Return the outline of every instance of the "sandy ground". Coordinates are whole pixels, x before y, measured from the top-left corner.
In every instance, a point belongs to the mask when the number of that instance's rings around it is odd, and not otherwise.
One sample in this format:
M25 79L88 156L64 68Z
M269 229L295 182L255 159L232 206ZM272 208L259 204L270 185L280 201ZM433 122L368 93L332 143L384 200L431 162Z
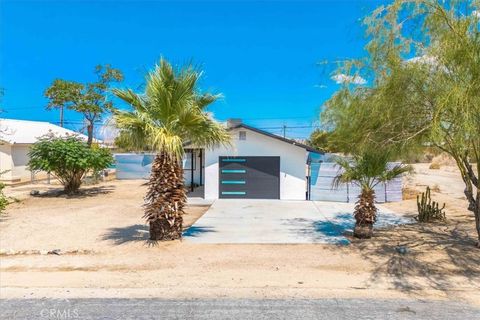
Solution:
M439 191L433 194L434 199L447 203L447 222L439 224L415 224L376 231L375 237L370 240L354 240L347 246L316 244L286 245L192 244L179 241L154 244L146 241L148 228L143 222L141 206L145 188L139 181L111 181L95 187L87 187L85 196L73 198L57 197L28 197L28 186L7 191L24 200L10 206L6 215L0 220L0 293L2 298L17 297L135 297L190 298L235 297L262 298L298 298L343 297L446 299L480 305L480 250L474 248L476 237L473 216L466 208L466 202L462 194L462 183L454 167L448 167L430 171L427 164L416 165L417 174L407 179L407 187L411 190L423 190L427 184ZM416 201L412 199L388 204L388 208L407 215L415 215ZM207 209L203 207L188 207L184 225L189 226ZM37 253L57 249L67 254L56 255ZM395 250L398 245L407 246L407 254L401 254ZM6 255L15 252L24 254Z

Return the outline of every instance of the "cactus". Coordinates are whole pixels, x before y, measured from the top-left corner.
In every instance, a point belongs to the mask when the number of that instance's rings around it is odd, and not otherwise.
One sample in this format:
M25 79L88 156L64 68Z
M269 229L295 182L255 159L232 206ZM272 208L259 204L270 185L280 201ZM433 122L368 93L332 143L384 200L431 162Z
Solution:
M415 218L420 222L430 222L435 220L439 220L443 221L446 220L444 209L445 209L445 202L441 208L439 207L439 203L431 200L431 191L429 187L427 187L426 192L422 192L421 196L417 194L417 198L418 216Z

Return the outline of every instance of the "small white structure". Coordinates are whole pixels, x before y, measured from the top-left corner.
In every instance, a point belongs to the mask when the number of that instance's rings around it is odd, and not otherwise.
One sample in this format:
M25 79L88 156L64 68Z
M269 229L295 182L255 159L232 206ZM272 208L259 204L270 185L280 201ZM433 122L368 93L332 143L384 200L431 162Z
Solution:
M309 152L317 151L305 145L244 124L239 120L229 120L228 127L232 138L230 147L219 147L212 150L200 150L204 155L203 163L205 180L204 185L204 199L231 198L249 198L293 200L306 200L307 194L307 176L306 165Z
M47 122L19 120L13 119L6 119L0 118L0 172L4 172L0 177L0 181L11 183L25 181L31 179L31 173L27 167L29 160L28 154L30 146L38 140L38 138L49 133L63 136L68 135L76 135L86 139L86 136L77 133L71 130L66 129Z

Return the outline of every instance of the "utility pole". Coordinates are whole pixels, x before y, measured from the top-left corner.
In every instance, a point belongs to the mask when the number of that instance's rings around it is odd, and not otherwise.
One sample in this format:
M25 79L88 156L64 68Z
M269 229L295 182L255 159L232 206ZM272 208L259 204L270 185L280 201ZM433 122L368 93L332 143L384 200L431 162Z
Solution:
M286 138L286 129L287 127L284 123L283 128L283 137Z

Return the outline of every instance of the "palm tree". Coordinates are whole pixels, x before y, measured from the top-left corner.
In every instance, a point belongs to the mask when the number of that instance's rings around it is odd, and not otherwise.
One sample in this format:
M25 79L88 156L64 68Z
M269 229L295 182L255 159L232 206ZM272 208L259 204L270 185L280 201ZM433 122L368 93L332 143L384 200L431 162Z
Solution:
M181 162L184 154L184 143L188 142L195 146L208 148L229 142L230 136L224 127L212 119L206 111L206 107L218 99L220 95L215 95L208 93L200 93L197 87L201 74L190 65L175 70L170 63L162 58L160 62L147 76L145 91L141 94L134 93L131 89L124 90L114 89L113 93L132 107L132 111L114 111L113 119L120 132L119 137L123 144L137 150L153 150L157 152L153 164L144 206L145 212L144 217L150 224L150 240L172 240L181 238L184 208L186 201L186 190L184 186L183 169Z
M407 172L411 171L411 166L399 164L389 169L388 160L388 153L383 153L376 151L369 151L353 156L353 162L343 158L335 160L340 169L338 174L334 179L333 186L336 188L342 184L349 183L353 183L359 186L361 190L359 197L354 210L355 223L354 236L358 238L371 238L373 231L373 225L376 221L377 215L377 209L375 205L375 193L374 188L380 183L389 181Z

